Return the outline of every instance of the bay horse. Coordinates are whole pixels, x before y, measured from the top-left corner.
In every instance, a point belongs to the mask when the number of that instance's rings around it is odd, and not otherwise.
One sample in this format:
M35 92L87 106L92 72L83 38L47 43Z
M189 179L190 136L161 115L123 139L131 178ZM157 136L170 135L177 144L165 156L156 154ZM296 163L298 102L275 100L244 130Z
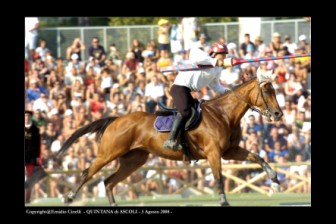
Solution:
M222 172L221 159L242 161L246 160L258 163L263 169L272 181L272 189L279 191L279 182L277 178L277 173L259 156L239 146L242 137L242 133L240 123L241 119L249 108L255 110L265 116L271 121L271 119L278 121L283 114L277 102L274 89L269 79L262 78L262 76L257 76L248 81L233 88L222 95L201 104L202 115L202 119L197 127L185 133L192 157L197 160L202 159L207 159L215 179L220 199L220 205L225 206L229 205L225 195ZM87 133L96 133L96 136L100 141L97 158L92 162L90 167L84 170L79 184L65 196L64 200L66 204L72 202L82 186L95 174L107 164L113 160L119 159L119 165L116 171L106 178L104 182L108 199L111 206L115 206L116 202L112 191L116 184L125 179L145 163L150 153L171 160L183 160L183 152L163 149L163 143L167 138L169 133L164 133L158 132L154 129L153 124L157 115L144 112L134 112L130 114L118 117L111 117L100 119L80 128L64 143L59 152L61 155L81 136Z

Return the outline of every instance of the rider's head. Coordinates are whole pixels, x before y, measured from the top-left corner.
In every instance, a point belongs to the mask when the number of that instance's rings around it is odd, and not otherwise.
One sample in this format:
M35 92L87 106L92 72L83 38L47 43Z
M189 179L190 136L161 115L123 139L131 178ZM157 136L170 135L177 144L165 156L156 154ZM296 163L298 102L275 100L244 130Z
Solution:
M223 58L225 58L228 53L228 49L225 43L221 42L216 42L212 44L209 50L209 52L208 52L211 57L215 58L217 54L218 55L223 55Z

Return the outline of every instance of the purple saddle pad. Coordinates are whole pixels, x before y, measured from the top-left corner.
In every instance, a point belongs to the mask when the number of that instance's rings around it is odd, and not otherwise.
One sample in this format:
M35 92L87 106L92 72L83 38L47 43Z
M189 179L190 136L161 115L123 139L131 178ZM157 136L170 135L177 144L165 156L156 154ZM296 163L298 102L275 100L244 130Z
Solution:
M170 131L174 120L174 116L172 115L168 115L170 116L157 116L157 117L154 123L154 127L157 131L164 132L168 132Z

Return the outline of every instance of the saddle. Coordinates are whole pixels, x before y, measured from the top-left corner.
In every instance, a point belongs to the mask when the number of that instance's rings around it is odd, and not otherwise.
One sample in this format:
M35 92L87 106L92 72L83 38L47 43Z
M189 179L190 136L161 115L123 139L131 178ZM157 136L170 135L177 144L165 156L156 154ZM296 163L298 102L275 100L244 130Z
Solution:
M175 108L169 108L162 104L162 103L158 102L160 109L154 112L156 113L154 114L158 115L154 122L154 127L157 131L162 132L168 132L170 131L175 117L177 113L177 109ZM201 107L200 109L201 102L195 99L193 107L191 109L191 115L190 117L186 123L185 127L185 131L189 130L195 127L200 122L201 114Z
M176 108L169 108L162 104L163 103L158 102L160 109L155 112L156 115L158 115L154 122L154 128L159 132L169 132L171 129L172 125L174 121L174 118L178 112ZM185 125L185 131L191 129L195 127L200 123L201 117L201 107L200 107L202 102L195 100L193 105L191 109L191 115ZM183 162L187 163L191 164L190 163L193 158L189 148L185 134L183 133L184 134L179 134L180 138L180 141L182 145L184 154L183 155Z

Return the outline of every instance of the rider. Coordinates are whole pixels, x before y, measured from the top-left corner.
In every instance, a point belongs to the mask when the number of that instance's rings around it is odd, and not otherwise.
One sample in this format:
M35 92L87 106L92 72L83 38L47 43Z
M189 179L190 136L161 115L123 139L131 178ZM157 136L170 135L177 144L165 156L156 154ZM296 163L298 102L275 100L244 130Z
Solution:
M167 149L181 150L183 146L175 141L179 130L184 130L185 123L190 116L191 115L190 110L194 102L194 100L190 92L193 91L199 91L203 86L208 86L217 93L224 94L228 89L222 86L219 81L220 74L224 67L224 60L228 52L227 46L222 42L216 42L211 45L207 55L207 53L198 48L191 48L189 61L196 64L205 65L210 65L214 66L213 68L203 69L205 70L189 71L179 72L171 88L170 92L178 112L173 123L171 131L167 141L164 142L163 147Z

